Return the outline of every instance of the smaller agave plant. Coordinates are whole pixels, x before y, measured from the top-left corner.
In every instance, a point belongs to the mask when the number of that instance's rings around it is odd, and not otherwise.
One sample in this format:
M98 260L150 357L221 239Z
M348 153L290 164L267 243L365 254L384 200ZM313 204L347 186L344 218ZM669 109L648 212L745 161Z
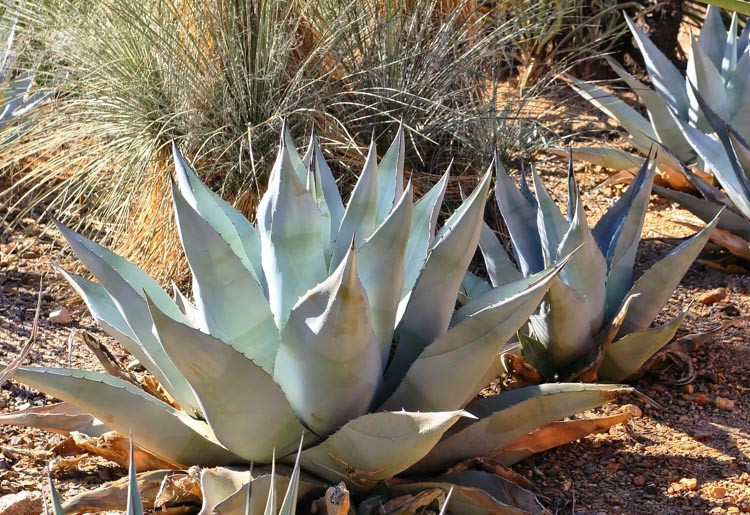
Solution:
M569 76L573 89L607 115L618 121L628 134L628 142L644 156L655 142L669 151L659 153L656 160L661 176L660 182L678 190L693 191L697 187L682 173L683 163L693 168L697 174L705 179L712 169L690 137L685 136L681 124L715 138L714 129L700 108L698 93L723 120L736 126L747 141L750 132L750 23L738 34L738 17L734 12L729 30L724 27L719 8L709 5L699 37L692 40L686 78L631 19L625 17L643 57L653 88L641 83L612 59L606 58L613 70L639 98L648 114L646 118L620 98L590 84ZM638 156L617 149L602 147L590 147L573 149L575 158L615 170L637 170L641 160ZM554 153L560 154L565 152L558 149ZM696 94L690 84L698 90Z
M177 226L193 279L193 302L175 288L174 299L139 268L107 249L59 224L63 236L98 282L59 270L84 300L97 323L148 370L157 383L136 383L116 374L65 368L19 367L13 378L79 407L109 429L132 436L141 448L177 466L255 466L251 477L244 468L241 481L221 479L227 474L203 471L204 513L242 513L252 484L252 513L262 513L273 482L260 465L298 463L302 472L316 480L304 483L305 492L322 482L343 482L361 499L381 485L394 496L429 489L453 490L450 506L458 513L521 513L542 511L534 495L496 476L475 470L445 474L447 468L464 460L487 455L510 465L543 445L531 432L607 401L630 389L617 385L558 384L534 386L483 398L476 395L498 375L500 350L534 312L566 262L567 256L528 278L502 279L505 288L490 301L454 316L459 289L477 246L492 173L488 171L462 205L437 229L438 216L449 173L415 204L403 178L404 138L402 130L379 164L372 144L363 171L345 206L315 138L302 159L284 130L279 153L253 224L205 186L175 149L176 181L173 190ZM53 417L10 415L5 421L67 430L63 407Z
M14 75L13 64L15 60L15 54L13 46L20 7L18 5L15 10L7 8L0 22L0 40L2 44L2 52L0 56L0 130L4 129L23 115L40 103L51 94L47 91L39 91L29 95L35 74L34 70Z
M473 278L471 289L475 296L455 314L454 320L462 320L504 295L509 281L533 281L548 264L577 249L566 266L553 281L542 305L530 319L527 332L519 332L516 352L520 349L525 362L537 371L530 376L546 381L595 380L624 381L640 371L646 362L673 338L687 311L665 325L649 328L706 242L718 220L714 219L700 232L682 243L635 280L633 267L651 191L655 167L645 161L627 190L590 230L574 176L571 156L569 165L567 216L563 215L545 188L533 166L532 172L535 195L530 191L524 173L518 190L503 166L497 161L496 197L502 215L510 234L516 267L492 231L485 224L479 244L489 273L491 286Z

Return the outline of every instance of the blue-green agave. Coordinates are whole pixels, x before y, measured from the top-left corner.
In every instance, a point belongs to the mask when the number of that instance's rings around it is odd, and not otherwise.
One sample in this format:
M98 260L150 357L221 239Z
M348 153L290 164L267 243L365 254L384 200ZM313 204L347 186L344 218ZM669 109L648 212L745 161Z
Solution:
M734 125L746 141L750 135L750 27L747 23L738 36L738 18L735 12L728 30L724 27L719 8L709 5L699 37L692 40L686 76L682 75L675 66L631 19L626 19L644 59L652 87L645 85L632 76L613 60L606 58L613 70L640 99L647 113L648 119L621 99L590 84L571 77L571 85L577 92L610 117L618 121L628 134L628 141L642 154L646 155L655 142L669 151L657 153L656 162L664 177L664 182L677 189L690 190L694 189L682 171L684 163L700 172L711 173L713 169L692 139L686 135L683 126L699 131L705 136L716 138L713 128L702 111L696 94L690 84L694 86L710 108L724 120ZM574 148L574 157L615 170L637 169L641 160L638 156L616 149L602 147Z
M175 150L176 181L173 192L177 226L192 275L194 304L176 288L174 299L134 264L59 224L60 231L97 282L60 270L86 303L98 324L144 365L174 401L173 406L125 380L104 373L74 369L33 367L16 369L16 380L83 408L112 430L132 434L139 447L179 465L219 466L299 461L301 470L329 482L344 481L353 492L366 492L396 475L439 474L460 460L490 454L502 461L505 447L540 427L605 402L628 390L624 387L574 384L541 385L483 398L476 396L500 371L499 351L535 311L568 258L513 283L503 276L504 290L479 310L454 312L459 289L478 243L492 173L490 169L461 206L437 229L438 216L449 173L414 204L412 185L403 186L404 135L402 131L379 163L371 145L363 170L345 206L315 138L301 158L286 130L253 224L199 181L184 158ZM436 483L456 486L450 504L462 513L515 513L540 511L534 496L515 486L476 470L442 476ZM241 492L223 485L208 496L213 504L244 502ZM470 496L465 489L481 488L486 491ZM266 499L262 494L258 510L262 514ZM44 425L39 417L28 424Z
M485 224L479 244L489 273L491 286L473 278L471 288L475 297L455 313L454 322L467 319L498 298L503 298L512 281L536 282L546 266L577 249L561 272L555 277L539 310L530 318L527 330L519 333L519 344L515 347L546 381L592 380L598 377L609 381L623 381L637 373L647 361L673 337L687 312L682 313L669 323L654 328L650 326L707 240L716 222L716 218L696 235L682 243L635 280L633 268L655 172L647 159L624 194L601 218L593 228L589 228L573 172L572 157L569 165L567 215L563 215L545 188L533 166L532 172L535 195L531 192L524 175L518 190L501 163L497 162L496 198L511 238L516 267L492 231Z

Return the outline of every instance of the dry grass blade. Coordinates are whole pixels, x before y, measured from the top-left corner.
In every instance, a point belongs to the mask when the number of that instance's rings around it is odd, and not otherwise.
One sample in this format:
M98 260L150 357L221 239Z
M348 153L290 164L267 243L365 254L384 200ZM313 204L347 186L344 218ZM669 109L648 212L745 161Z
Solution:
M11 378L16 369L23 363L29 353L37 338L38 332L38 326L41 307L43 286L43 278L40 276L38 295L34 318L31 332L27 340L23 346L18 356L10 362L0 374L0 386L4 384L9 378Z

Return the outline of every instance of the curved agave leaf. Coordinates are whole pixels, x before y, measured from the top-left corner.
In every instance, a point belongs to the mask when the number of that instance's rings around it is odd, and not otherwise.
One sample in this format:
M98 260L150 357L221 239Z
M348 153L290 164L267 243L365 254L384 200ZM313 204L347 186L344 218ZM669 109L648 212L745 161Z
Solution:
M350 250L341 264L330 277L307 293L294 307L282 335L276 359L274 378L279 383L291 406L305 425L316 434L324 436L331 433L347 421L367 412L382 376L381 353L370 324L369 307L365 290L357 275L354 250Z
M574 159L580 160L612 170L616 171L631 170L638 169L642 163L642 158L636 155L617 149L605 147L594 147L578 147L567 150L553 148L547 149L548 152L563 157L567 157L571 154Z
M414 494L427 489L439 488L447 492L451 491L449 508L451 513L459 513L463 515L485 515L489 513L500 515L544 514L544 510L537 500L535 495L513 483L495 475L484 472L471 470L442 476L432 481L423 481L390 486L390 491L394 497L409 494Z
M480 235L479 244L491 283L493 287L497 287L522 279L522 275L514 265L504 247L487 223L483 222Z
M198 412L198 404L188 384L171 361L167 357L152 331L148 309L144 295L148 294L155 304L170 317L180 321L183 317L177 306L155 281L133 264L103 247L72 231L58 222L54 222L77 256L95 277L111 297L144 351L160 372L151 372L165 379L162 385L187 413Z
M729 119L726 87L720 71L721 65L715 66L701 48L697 41L693 40L686 74L688 83L696 86L704 100L724 121ZM710 128L701 112L701 108L695 95L689 86L686 91L691 102L690 119L697 127L705 131Z
M744 51L739 59L732 75L729 79L726 86L728 110L734 124L734 119L742 107L750 103L750 86L747 79L750 74L750 52Z
M643 56L648 73L655 88L682 120L687 120L690 103L684 87L684 79L673 63L660 51L648 37L628 16L624 15L627 23Z
M188 324L194 327L198 327L198 322L199 316L197 308L193 305L187 297L172 280L173 294L176 303Z
M718 216L699 232L687 240L683 242L655 264L640 277L626 295L626 299L632 295L641 294L632 300L620 330L619 334L626 334L647 329L671 296L686 272L706 243L713 229L718 224Z
M496 156L494 160L496 171L495 196L506 225L509 231L517 262L524 276L542 271L544 267L541 243L537 226L537 207L531 204L523 193L516 188L505 168Z
M602 363L598 371L600 377L613 381L624 381L639 371L646 362L673 338L683 321L690 307L668 323L658 327L629 333L607 347Z
M285 119L281 130L282 136L281 146L285 147L288 152L288 156L291 165L296 174L298 180L301 184L305 182L308 168L305 165L297 150L296 145L289 129L286 119Z
M220 467L216 468L204 468L200 470L200 485L203 498L202 507L198 515L213 515L217 505L239 491L245 485L252 479L251 473L247 470L235 469L227 467Z
M738 43L737 37L738 19L737 13L735 11L732 15L729 29L727 32L725 42L725 46L720 66L721 75L725 82L730 78L736 68L738 57L737 49ZM703 35L703 28L701 31L701 35Z
M49 491L50 489L50 495L52 502L52 511L53 515L65 515L65 511L63 508L61 500L53 481L51 471L47 472ZM45 498L45 514L46 512L46 500Z
M311 195L299 180L291 161L289 147L282 145L270 176L268 188L258 206L257 217L261 242L263 270L267 279L269 303L278 327L282 329L293 306L301 295L327 277L325 259L321 243L321 214Z
M485 294L493 289L491 284L470 271L467 271L460 287L458 303L467 304L471 299L475 299Z
M436 242L430 251L419 279L411 295L401 324L399 342L390 365L385 376L386 392L392 391L422 350L447 329L454 311L456 300L461 283L476 249L481 229L482 219L491 177L489 170L479 184L463 204L448 220L437 237Z
M62 275L85 302L89 311L96 322L106 333L117 341L163 384L169 384L168 379L154 362L139 342L112 299L104 288L98 284L66 271L54 264L56 270Z
M729 209L723 209L723 205L701 199L689 194L654 185L653 189L658 194L666 198L676 202L707 223L717 216L719 216L718 228L726 230L738 235L746 239L750 239L750 222Z
M127 496L126 515L143 515L143 504L139 490L137 476L136 463L133 458L134 454L133 449L133 440L131 434L129 449L129 462L128 485Z
M377 157L374 139L372 140L362 172L349 199L333 249L329 270L332 271L338 267L351 247L351 242L355 241L355 246L359 248L365 239L371 236L376 226L376 217L378 206L378 186Z
M412 214L412 188L410 183L388 217L356 253L358 266L359 277L366 292L370 310L370 318L377 343L381 353L382 367L385 368L391 348L397 312L403 288L404 266L404 257L407 246Z
M542 300L551 282L565 262L549 269L531 287L524 282L515 283L516 290L503 300L480 311L457 324L424 349L410 368L393 395L385 403L382 409L391 410L401 409L427 411L437 411L461 409L475 392L476 382L492 365L493 358L531 315Z
M424 413L416 412L386 412L367 414L350 421L320 444L302 452L300 461L304 469L312 472L330 481L346 481L348 485L357 490L369 490L381 481L389 478L405 470L424 457L450 427L462 416L472 416L462 411Z
M317 137L313 131L305 157L304 164L306 169L310 169L312 164L315 163L315 186L318 191L316 199L319 204L324 201L330 216L331 229L330 233L331 237L331 243L335 241L345 210L344 204L330 168L323 155ZM319 197L322 193L322 199Z
M379 224L386 218L403 193L405 148L403 125L400 125L396 136L390 147L377 167L377 202L376 223Z
M634 109L621 99L602 90L588 83L571 76L566 76L571 82L571 87L581 96L611 118L616 119L632 137L640 150L646 145L657 138L650 123Z
M253 276L260 285L265 284L261 261L261 248L259 236L255 228L243 215L205 185L185 159L174 142L172 148L177 183L182 196L193 209L218 233Z
M143 448L173 463L213 465L231 463L239 458L213 441L208 433L201 434L201 425L178 411L141 390L132 384L103 373L73 369L37 367L21 368L16 369L14 376L18 381L65 401L74 403L104 422L113 429L126 435L132 429L135 438Z
M280 337L270 308L261 287L225 241L182 197L179 191L173 188L173 199L178 228L183 248L193 275L194 292L198 314L198 327L204 332L210 334L243 352L269 374L273 374L274 360Z
M663 143L680 160L684 162L692 161L695 157L695 152L683 135L679 127L673 119L669 112L669 108L663 97L650 88L646 86L630 74L612 58L604 56L609 65L615 72L639 97L647 109L651 124L659 142Z
M530 386L479 399L465 408L480 419L475 421L462 421L421 461L409 469L408 473L425 474L440 470L469 457L484 456L499 450L539 427L601 405L632 389L624 386L572 383L558 383Z
M434 237L436 229L437 219L446 189L449 176L450 168L444 174L439 181L421 198L414 204L411 221L410 230L404 260L404 281L399 310L397 316L397 321L401 320L414 287L422 270Z
M269 462L274 450L281 455L293 452L303 430L280 388L269 374L252 360L251 356L238 344L228 344L198 330L173 320L161 312L151 304L150 311L157 335L169 356L187 378L200 402L206 420L219 441L233 453L249 461Z

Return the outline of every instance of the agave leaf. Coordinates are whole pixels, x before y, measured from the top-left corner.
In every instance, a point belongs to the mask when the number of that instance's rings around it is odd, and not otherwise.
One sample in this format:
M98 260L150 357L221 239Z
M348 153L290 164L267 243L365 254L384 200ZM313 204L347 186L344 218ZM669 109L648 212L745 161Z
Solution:
M272 313L261 287L236 255L220 236L182 197L179 191L173 188L173 198L179 232L183 248L193 275L194 293L198 310L198 328L233 346L248 356L269 374L273 374L273 364L279 341L279 333Z
M617 120L630 135L642 145L657 138L650 123L634 109L621 99L602 90L588 83L571 76L567 76L571 81L571 87L581 96L613 119Z
M313 132L310 142L310 147L308 150L309 158L306 154L306 159L310 159L305 164L305 169L309 168L313 161L317 164L316 173L316 187L321 189L326 204L330 213L332 230L331 235L334 239L345 211L345 207L331 170L324 157L317 138Z
M268 283L268 298L277 326L282 329L293 306L301 295L326 277L325 260L321 243L321 214L311 195L299 180L293 167L288 146L282 146L270 176L268 188L258 206L257 217L261 240L263 269Z
M602 363L598 371L598 376L611 381L624 381L639 371L645 363L671 340L682 323L688 311L689 307L668 323L657 327L629 333L607 347Z
M647 109L653 129L657 136L658 141L662 143L682 161L687 162L695 158L695 153L678 126L669 113L669 107L663 98L656 92L639 81L629 73L613 59L606 55L605 57L609 65L616 73L639 97Z
M626 298L636 294L641 294L632 301L620 330L620 334L626 334L647 329L671 296L686 272L706 243L713 229L717 224L720 217L716 217L698 233L682 243L661 259L642 275L628 292Z
M104 288L100 285L64 270L55 264L55 268L68 282L85 302L89 311L96 322L106 333L117 341L155 376L160 383L169 385L169 381L138 341L117 306Z
M712 5L708 5L704 22L701 28L699 37L696 44L709 60L711 64L719 70L722 68L722 61L725 51L727 37L727 33L721 15L720 9ZM732 35L732 39L736 39L736 35Z
M151 305L150 311L157 334L166 352L187 378L200 402L204 414L217 439L235 454L249 461L268 462L274 449L282 455L292 452L303 430L278 385L239 345L228 344L198 330L173 320Z
M458 409L464 406L474 392L477 378L482 377L491 366L493 359L506 343L529 317L540 303L551 283L565 262L561 265L549 268L531 287L524 282L516 283L516 291L505 299L478 312L451 328L423 350L411 367L393 395L384 404L383 409L390 410L404 409L426 411L438 411Z
M266 501L265 508L263 514L266 515L276 515L276 495L275 480L276 476L275 469L275 456L274 456L271 463L271 469L269 486ZM250 487L247 492L245 514L250 515L251 511L251 492L252 488Z
M68 403L60 403L53 405L29 408L25 410L0 415L0 425L24 426L53 432L66 435L73 431L79 432L91 437L98 437L112 429L91 415L83 412L80 408Z
M138 485L136 467L133 450L133 440L131 434L129 450L129 462L128 485L128 490L126 510L126 515L143 515L143 505Z
M495 475L484 472L471 470L442 476L429 481L410 482L391 486L389 491L394 497L409 494L414 494L427 489L439 488L445 491L451 491L449 508L451 513L459 513L463 515L485 515L489 513L500 515L516 515L545 513L543 508L532 493L507 480Z
M496 287L519 280L523 277L511 260L506 250L493 231L486 222L483 222L480 235L479 244L492 286Z
M539 232L541 244L546 267L557 259L557 250L568 229L568 223L558 207L547 191L534 166L532 166L532 176L538 204L537 215L537 225Z
M546 151L564 157L568 157L571 152L574 159L583 161L615 171L631 170L638 169L642 163L642 158L633 154L617 149L605 147L592 147L578 147L567 150L551 148Z
M750 175L750 149L747 144L738 133L728 126L727 129L730 146L746 178Z
M350 249L352 240L358 248L366 239L371 236L376 226L376 216L378 208L378 174L376 149L374 139L370 145L369 151L361 174L349 199L333 249L329 271L332 271L338 267Z
M261 248L259 236L255 228L243 215L204 184L187 162L175 144L173 142L173 153L177 183L183 198L213 229L229 246L259 284L265 284L261 261Z
M377 185L378 189L377 198L377 208L376 221L379 225L386 218L403 193L405 147L403 125L400 125L396 136L377 168Z
M72 231L61 224L55 223L76 254L111 297L144 351L157 368L153 371L154 375L163 379L162 385L187 413L194 412L198 409L197 402L188 384L171 361L167 357L153 333L144 294L148 294L155 304L170 317L179 320L183 319L178 307L156 282L136 266L105 248ZM145 366L149 361L142 361Z
M530 336L525 334L521 331L518 331L517 336L521 345L523 357L537 370L546 381L552 381L556 379L557 372L557 368L553 362L544 344L538 340Z
M496 156L494 160L496 171L495 195L506 225L509 231L517 262L524 276L543 271L544 265L541 243L537 226L537 207L531 204L523 193L516 188L505 168Z
M288 157L293 169L296 173L298 179L300 183L304 183L307 173L307 168L297 150L296 145L287 124L285 119L281 130L283 139L281 143L282 146L286 147L288 153Z
M643 56L651 81L655 88L682 120L687 120L690 103L684 87L684 79L673 63L660 51L648 37L626 14L625 16L626 21Z
M571 169L569 183L574 195L571 196L573 211L569 229L556 250L556 258L571 255L569 263L560 273L560 280L578 293L588 303L591 323L596 327L602 322L606 294L607 270L607 264L588 225L583 204L580 200L577 185L574 180Z
M436 229L437 219L446 189L450 170L448 170L434 186L419 200L414 204L409 235L404 260L404 281L399 310L397 316L397 321L401 320L410 296L422 270L434 237Z
M750 102L750 84L748 84L747 77L750 76L750 52L744 51L738 61L733 74L729 79L726 86L727 96L727 109L734 125L734 119L740 110Z
M392 344L397 312L403 288L404 268L404 258L411 224L413 191L410 183L387 218L357 252L357 260L359 277L366 292L370 310L370 318L377 343L381 353L382 367L386 365Z
M343 481L356 490L366 490L375 486L378 482L389 478L405 470L424 457L450 427L462 416L471 416L462 411L424 413L418 412L384 412L366 414L350 421L320 444L301 452L301 463L304 469L332 482Z
M302 451L302 441L301 439L295 461L283 501L280 508L278 515L295 515L298 501L300 477L300 459Z
M492 285L480 277L470 271L467 271L460 287L459 296L459 303L466 304L472 299L478 298L493 289Z
M604 404L631 389L623 386L574 383L553 383L526 387L477 400L467 406L466 410L480 418L475 421L461 421L448 436L438 443L426 457L410 469L409 473L422 474L435 472L469 457L485 456L510 444L535 429L552 422Z
M274 377L281 387L294 410L305 425L316 434L326 436L347 421L366 413L381 379L381 352L371 327L366 291L358 277L354 250L350 250L340 265L330 277L303 296L293 309L283 333L276 360Z
M18 381L65 401L73 403L105 422L113 429L124 434L128 433L131 429L140 446L158 456L176 464L219 464L236 461L238 457L211 441L209 433L199 433L201 426L173 408L146 393L130 383L103 373L75 369L34 367L16 369L14 376Z
M738 58L737 48L738 44L737 36L738 18L736 11L732 15L729 29L727 32L725 42L725 46L720 67L722 77L725 82L730 78L737 64ZM701 35L703 35L703 30L701 30Z
M722 209L722 205L702 199L686 193L654 185L653 189L657 193L662 196L676 202L707 223L720 214L719 219L718 228L729 231L746 239L750 239L750 222L729 209Z
M230 496L238 491L251 480L251 474L246 470L239 470L227 467L220 467L216 468L204 468L200 470L200 485L203 498L202 508L199 515L213 515L215 507Z
M172 280L173 294L176 303L188 324L194 327L198 327L198 322L199 316L197 308L193 305L187 297Z
M65 515L65 510L63 509L61 500L53 481L51 472L49 470L47 473L48 480L48 484L50 491L50 495L52 503L52 513L55 515ZM46 506L46 500L45 503Z
M448 328L455 306L458 290L476 249L481 229L482 219L491 177L489 170L475 189L460 208L455 211L445 224L449 229L438 234L437 241L431 249L419 279L411 295L401 324L399 342L385 377L386 391L391 392L423 349Z
M729 120L726 89L720 71L721 63L717 68L703 51L697 42L693 39L691 55L687 70L687 79L689 83L695 85L706 103L724 120ZM698 127L705 131L709 128L704 118L701 114L701 108L691 88L688 87L687 92L691 102L690 120Z

